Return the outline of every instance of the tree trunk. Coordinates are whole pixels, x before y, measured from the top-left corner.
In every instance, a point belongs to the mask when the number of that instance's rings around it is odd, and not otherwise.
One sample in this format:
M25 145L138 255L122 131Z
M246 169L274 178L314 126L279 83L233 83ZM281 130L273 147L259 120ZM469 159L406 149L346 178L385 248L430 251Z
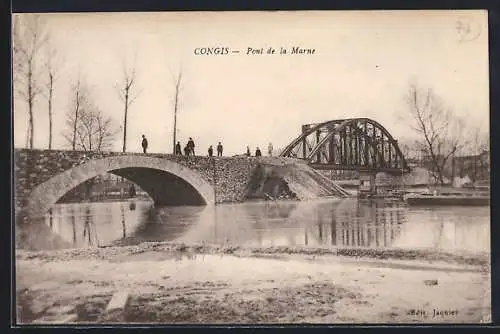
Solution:
M92 134L89 129L89 139L88 137L89 141L89 151L92 151Z
M48 149L51 150L52 148L52 130L53 126L52 113L52 104L53 84L53 76L49 74L49 89L48 106L49 126L49 140Z
M101 151L101 148L103 139L103 135L100 129L97 147L97 151Z
M177 105L177 101L175 101L174 112L174 119L173 136L173 154L175 154L176 140L176 127Z
M72 147L73 152L76 148L76 142L77 124L78 120L79 102L79 93L77 90L76 95L76 104L75 113L75 117L73 125L73 132Z
M456 167L455 156L453 153L452 158L452 167L451 180L452 186L453 186L455 178L456 172Z
M25 148L29 148L29 144L30 132L30 125L28 122L28 125L26 133L26 137Z
M443 186L445 182L444 181L443 169L439 164L439 162L437 162L436 165L436 170L439 181L441 186Z
M31 99L30 98L29 105L29 148L32 149L33 149L34 143L34 127L33 108L33 103Z
M127 126L128 107L128 98L129 98L128 94L128 90L127 89L125 96L125 102L124 119L124 123L123 142L123 152L126 152L126 144Z
M180 73L175 86L175 91L174 110L174 119L173 138L173 154L175 154L176 138L176 131L177 133L176 125L178 106L178 100L180 85L181 75Z
M89 151L92 151L92 147L93 131L93 127L94 117L91 112L89 123L89 130L88 128L89 135Z
M476 157L474 154L473 161L473 174L472 181L474 182L476 181L477 173L477 167L476 169L477 165Z
M73 131L72 148L73 152L76 148L76 132L77 120L76 115L78 114L75 114L75 118L74 122Z
M28 77L28 101L29 123L29 148L33 150L34 134L34 125L33 104L34 100L33 102L34 97L33 90L32 74L31 63L28 70L29 72Z

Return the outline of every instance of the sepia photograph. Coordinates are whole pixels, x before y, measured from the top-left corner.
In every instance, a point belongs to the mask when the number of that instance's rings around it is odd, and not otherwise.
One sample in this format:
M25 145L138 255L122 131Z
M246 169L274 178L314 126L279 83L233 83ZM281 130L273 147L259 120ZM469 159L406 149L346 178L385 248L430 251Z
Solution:
M391 324L491 324L490 163L488 12L484 10L324 11L12 13L13 168L15 325L174 325Z

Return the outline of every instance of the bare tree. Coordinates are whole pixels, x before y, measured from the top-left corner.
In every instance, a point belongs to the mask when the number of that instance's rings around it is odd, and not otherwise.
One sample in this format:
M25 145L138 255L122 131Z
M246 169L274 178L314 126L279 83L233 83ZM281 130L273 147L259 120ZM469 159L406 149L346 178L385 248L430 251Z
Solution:
M63 135L67 142L69 144L76 149L84 151L101 151L111 149L118 133L120 129L116 127L112 119L104 115L102 111L92 101L92 97L88 88L80 82L78 93L78 97L73 102L79 106L73 106L69 111L67 115L67 130ZM86 198L90 197L93 185L99 180L92 178L84 183Z
M182 69L180 69L177 73L176 75L172 75L172 78L174 86L174 96L172 102L174 109L174 114L173 135L173 154L175 154L176 139L177 131L177 115L179 107L179 104L180 94L182 86L181 87L182 79Z
M74 89L74 97L72 107L68 112L66 121L67 127L67 131L62 134L67 141L72 147L74 151L76 149L86 151L99 151L109 149L112 147L116 136L119 131L111 118L105 116L102 111L92 101L92 97L88 88L79 80Z
M120 128L116 126L112 118L105 116L100 109L99 109L96 115L96 130L95 134L96 138L96 150L98 151L111 149L115 140L116 136L120 130Z
M465 134L469 140L464 148L463 147L462 153L470 159L472 160L472 169L471 173L472 181L476 181L478 176L480 177L484 177L487 170L487 163L483 159L483 153L490 151L489 142L489 134L480 126L471 126L469 132Z
M49 138L48 149L51 150L52 148L53 134L53 100L54 84L58 77L59 72L58 63L59 59L56 51L48 42L46 48L46 60L45 64L47 80L45 88L44 95L47 101L48 105L49 132Z
M418 148L418 144L417 144L415 139L407 138L402 138L398 140L398 145L404 157L408 160L418 159L419 155Z
M101 110L94 106L90 105L87 107L82 109L80 116L80 125L77 130L78 140L78 146L81 150L88 151L100 151L112 148L115 137L118 132L115 128L113 121L111 118L105 116Z
M34 137L34 108L37 96L42 92L42 86L40 82L41 71L40 60L42 48L48 39L48 34L45 23L38 14L23 14L23 16L14 16L13 35L13 56L15 91L19 97L27 103L28 107L28 118L27 147L33 149Z
M430 89L423 89L415 84L411 84L408 92L407 99L411 127L418 136L416 142L416 148L426 153L428 159L431 165L434 178L438 181L441 185L445 183L445 166L451 157L466 144L465 139L461 136L464 126L463 120L453 114L451 110L445 107L440 98Z
M123 62L122 75L122 83L116 87L118 91L120 100L124 103L124 111L123 134L123 146L122 151L126 152L127 127L128 123L128 112L130 107L138 97L141 92L137 90L136 83L137 76L136 75L136 70L135 59L133 66L127 66L125 62Z
M488 132L484 130L481 126L474 126L470 128L470 133L468 136L470 139L468 143L464 148L464 154L478 155L486 151L489 151L489 136Z
M63 131L62 135L71 146L72 150L76 150L77 144L77 132L79 124L81 117L81 111L83 107L88 101L88 89L86 85L82 80L79 74L78 75L76 82L72 87L70 105L67 113L66 124L67 128Z

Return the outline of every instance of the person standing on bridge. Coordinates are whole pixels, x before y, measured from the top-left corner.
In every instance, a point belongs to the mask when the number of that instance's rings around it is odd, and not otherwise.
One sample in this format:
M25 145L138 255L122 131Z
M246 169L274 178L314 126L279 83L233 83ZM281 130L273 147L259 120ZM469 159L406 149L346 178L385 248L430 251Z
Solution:
M212 157L213 155L213 148L211 144L208 149L208 153L209 157Z
M175 147L175 155L182 155L182 152L180 142L178 141Z
M273 146L271 142L270 142L268 146L268 153L271 158L272 156L273 150Z
M147 153L148 143L147 139L146 139L145 135L142 135L142 142L141 144L143 149L143 153L145 154Z
M217 146L217 156L219 156L217 157L222 156L223 151L223 147L220 141Z
M255 157L260 157L262 156L261 151L259 147L256 148Z
M251 147L247 146L247 152L246 153L247 157L250 157L251 155L250 148Z
M195 153L194 148L195 148L195 144L192 138L190 137L189 136L189 140L187 144L187 145L190 151L190 155L191 153L194 157Z
M188 156L190 155L190 149L188 145L187 144L184 148L184 153L187 157Z

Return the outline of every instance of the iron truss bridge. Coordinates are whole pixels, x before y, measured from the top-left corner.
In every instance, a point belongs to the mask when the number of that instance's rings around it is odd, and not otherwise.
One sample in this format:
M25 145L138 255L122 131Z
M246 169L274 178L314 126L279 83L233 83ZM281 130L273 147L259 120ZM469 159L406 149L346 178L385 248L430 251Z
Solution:
M406 161L396 141L386 129L380 123L368 118L353 118L349 119L333 120L315 124L307 124L302 126L302 133L283 150L279 156L297 158L307 160L310 166L319 170L345 170L375 172L384 172L394 174L402 174L410 171Z

